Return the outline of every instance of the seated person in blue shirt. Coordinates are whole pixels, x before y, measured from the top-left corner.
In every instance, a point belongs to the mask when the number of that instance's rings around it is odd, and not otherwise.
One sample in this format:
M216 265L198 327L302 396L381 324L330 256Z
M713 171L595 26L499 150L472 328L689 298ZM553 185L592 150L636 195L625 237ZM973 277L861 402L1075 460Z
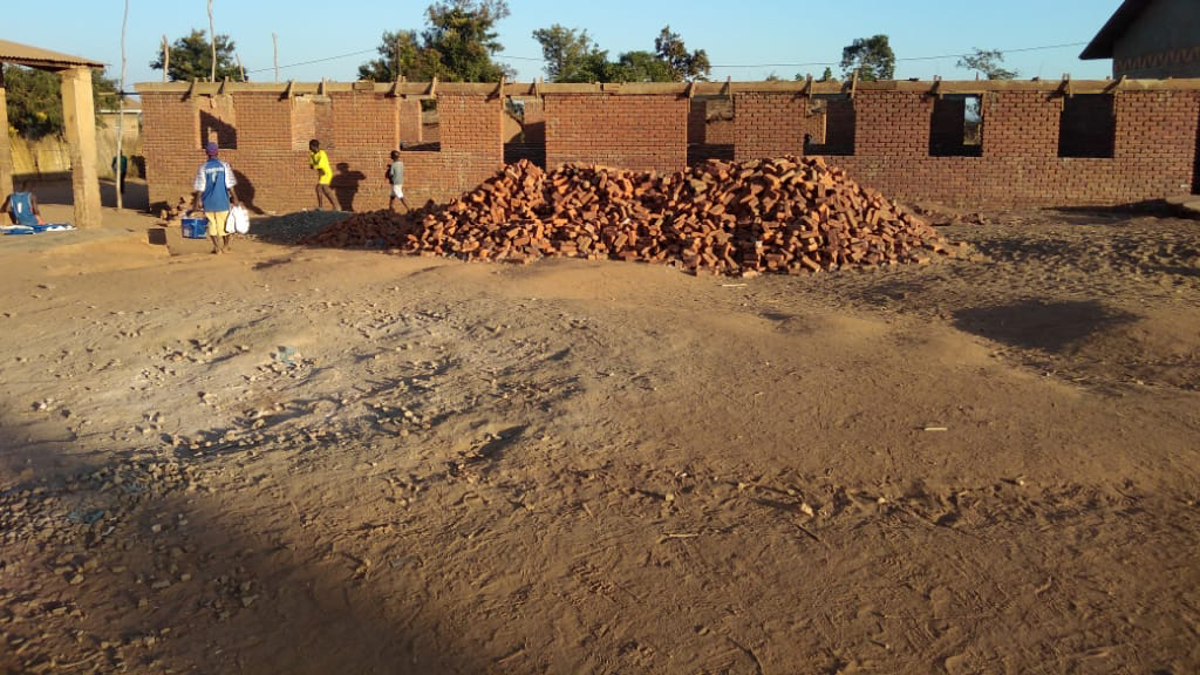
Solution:
M6 197L0 209L9 213L13 223L17 225L30 226L44 224L38 205L36 197L32 191L28 189L28 184L24 182L19 190Z

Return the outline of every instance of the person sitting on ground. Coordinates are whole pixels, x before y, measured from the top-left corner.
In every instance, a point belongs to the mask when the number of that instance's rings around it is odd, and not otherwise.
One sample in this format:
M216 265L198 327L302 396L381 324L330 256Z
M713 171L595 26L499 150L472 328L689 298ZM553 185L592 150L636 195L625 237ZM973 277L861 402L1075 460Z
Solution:
M6 197L0 209L9 213L13 223L17 225L28 226L44 224L35 195L29 188L28 183L23 183L20 189Z

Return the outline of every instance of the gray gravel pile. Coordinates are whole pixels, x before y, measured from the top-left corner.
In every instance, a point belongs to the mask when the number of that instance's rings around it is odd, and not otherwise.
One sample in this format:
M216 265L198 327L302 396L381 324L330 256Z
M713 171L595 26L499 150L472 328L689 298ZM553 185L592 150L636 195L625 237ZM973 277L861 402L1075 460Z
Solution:
M301 211L276 216L252 217L249 235L260 240L274 243L293 244L353 215L351 212L335 211Z

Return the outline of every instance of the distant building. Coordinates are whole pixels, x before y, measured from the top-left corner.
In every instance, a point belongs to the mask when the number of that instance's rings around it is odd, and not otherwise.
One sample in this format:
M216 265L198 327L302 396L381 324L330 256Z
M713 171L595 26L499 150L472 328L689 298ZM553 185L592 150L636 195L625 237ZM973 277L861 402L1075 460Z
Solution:
M1200 0L1125 0L1081 54L1080 59L1113 59L1113 76L1148 79L1200 77Z

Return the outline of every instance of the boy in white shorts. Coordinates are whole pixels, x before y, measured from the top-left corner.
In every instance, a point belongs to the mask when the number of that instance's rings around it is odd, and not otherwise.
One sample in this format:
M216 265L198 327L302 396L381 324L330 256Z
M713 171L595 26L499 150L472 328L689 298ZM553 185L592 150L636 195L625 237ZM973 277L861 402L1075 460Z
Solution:
M393 150L390 154L392 162L388 168L386 174L391 186L391 191L389 201L389 209L394 211L395 203L398 199L408 212L411 208L405 199L403 191L404 169L404 164L401 160L401 155L399 151Z

